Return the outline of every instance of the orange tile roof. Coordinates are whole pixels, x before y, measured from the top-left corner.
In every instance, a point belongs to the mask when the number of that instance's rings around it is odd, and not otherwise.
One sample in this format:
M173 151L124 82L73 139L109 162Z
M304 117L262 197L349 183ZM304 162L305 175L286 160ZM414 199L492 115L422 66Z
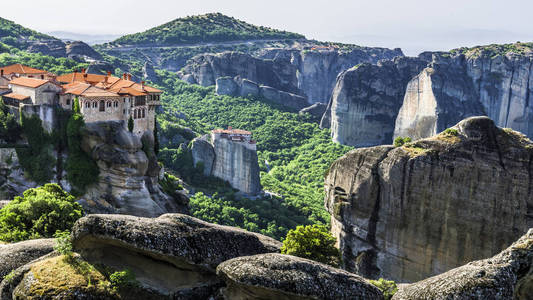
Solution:
M31 97L19 94L14 93L11 93L3 95L3 97L6 97L14 99L21 101L25 100L26 99L30 98Z
M27 87L36 88L51 81L38 79L32 78L20 77L13 79L9 84L23 86Z
M143 96L147 95L147 94L132 87L124 87L126 88L122 88L117 91L115 91L119 94L126 94L134 96Z
M65 74L57 77L56 80L63 83L82 82L88 82L94 84L100 83L105 81L106 77L107 77L107 82L111 84L120 79L114 76L110 76L98 74L83 73L77 72Z
M79 82L73 82L75 83L66 84L62 86L65 94L71 94L79 96L88 97L119 97L119 95L91 85L91 84Z
M86 82L91 84L99 88L111 91L111 92L123 94L128 94L134 96L139 96L146 95L146 93L160 93L163 91L146 85L142 85L133 81L113 76L75 72L73 73L65 74L57 77L58 81L63 83Z
M5 75L10 74L15 74L13 73L20 74L46 74L50 73L46 71L33 68L20 64L12 64L14 65L4 66L6 67L1 67L0 70L3 70Z
M81 94L84 97L119 97L119 95L115 93L111 92L92 86L87 89Z

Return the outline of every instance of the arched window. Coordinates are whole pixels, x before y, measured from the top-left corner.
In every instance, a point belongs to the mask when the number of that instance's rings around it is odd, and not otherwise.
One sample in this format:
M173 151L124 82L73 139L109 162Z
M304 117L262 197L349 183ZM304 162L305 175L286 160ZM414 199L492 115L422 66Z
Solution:
M104 112L105 110L105 101L101 100L99 106L99 110L100 112Z
M95 108L97 108L98 103L96 101L92 103L92 107Z
M137 110L134 110L134 119L137 119Z
M90 103L89 102L85 102L85 108L90 108Z
M142 112L142 118L145 118L145 110L143 107Z

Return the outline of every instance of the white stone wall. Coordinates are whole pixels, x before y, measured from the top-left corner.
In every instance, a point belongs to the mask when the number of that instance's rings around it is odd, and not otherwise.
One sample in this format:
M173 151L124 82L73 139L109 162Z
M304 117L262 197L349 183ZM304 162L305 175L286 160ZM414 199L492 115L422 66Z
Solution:
M120 97L98 97L92 98L80 97L80 110L84 117L85 122L93 122L115 120L124 120L124 103ZM104 111L100 111L100 106L103 101L104 105Z

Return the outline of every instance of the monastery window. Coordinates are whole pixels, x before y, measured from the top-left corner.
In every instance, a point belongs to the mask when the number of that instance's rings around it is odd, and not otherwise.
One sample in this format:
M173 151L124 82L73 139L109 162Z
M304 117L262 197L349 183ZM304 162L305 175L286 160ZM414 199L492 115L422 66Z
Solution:
M107 102L106 105L107 103L107 107L111 107L111 102Z
M85 102L85 108L90 108L90 103L89 102Z
M142 118L145 118L145 109L142 109Z
M137 110L134 110L134 117L132 118L137 119Z
M124 108L123 110L123 114L126 114L126 110Z
M114 107L118 107L119 106L119 102L118 101L114 101L113 103Z
M70 99L66 99L66 105L70 105Z
M99 110L100 112L104 112L105 110L105 101L101 100L99 106Z

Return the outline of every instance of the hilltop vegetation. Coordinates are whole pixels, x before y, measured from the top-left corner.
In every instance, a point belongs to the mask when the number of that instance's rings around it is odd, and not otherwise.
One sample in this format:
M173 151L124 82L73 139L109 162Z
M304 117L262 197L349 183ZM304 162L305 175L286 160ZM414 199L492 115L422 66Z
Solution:
M180 18L140 33L126 35L114 41L113 44L142 45L175 45L196 43L203 42L217 42L247 40L282 39L296 39L305 38L302 35L273 29L261 26L256 26L219 13L212 13L210 14Z
M9 45L12 46L18 47L28 41L45 40L58 40L55 38L38 32L22 26L12 21L2 18L0 18L0 41Z
M203 194L198 194L191 199L191 210L193 215L211 222L240 227L265 234L278 239L284 238L288 230L300 225L317 224L329 224L329 216L323 206L324 193L323 188L323 175L331 163L352 148L330 142L329 131L319 129L318 125L310 121L310 116L302 116L297 113L258 99L247 99L215 95L213 87L207 88L194 85L188 85L178 80L176 75L169 72L159 72L165 92L163 105L165 113L158 116L164 134L166 130L176 130L169 123L179 124L190 127L200 133L205 133L211 128L231 126L252 131L257 142L262 184L265 190L274 192L283 196L251 201L235 197L234 192L220 187L210 198ZM178 152L172 149L162 149L161 154L165 165L170 168L183 164L177 155L165 155ZM175 117L177 111L187 114L186 120Z

